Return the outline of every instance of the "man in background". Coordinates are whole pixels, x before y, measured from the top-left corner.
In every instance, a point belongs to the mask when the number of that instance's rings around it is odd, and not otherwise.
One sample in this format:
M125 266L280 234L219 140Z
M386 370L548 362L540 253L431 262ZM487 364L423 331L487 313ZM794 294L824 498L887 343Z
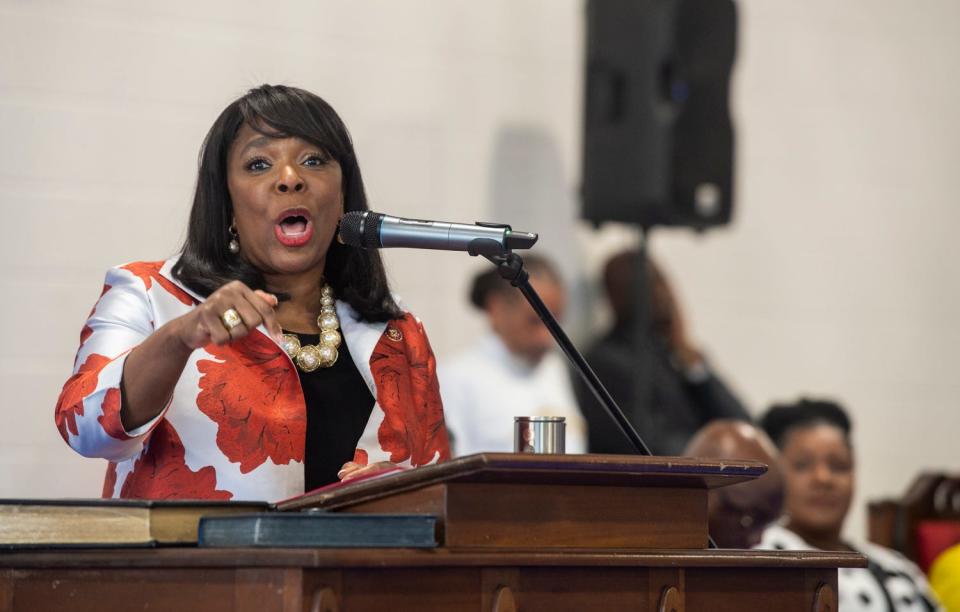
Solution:
M720 548L751 548L759 543L765 528L780 517L783 504L783 479L779 466L779 453L775 445L762 430L748 422L728 419L719 419L711 422L699 431L689 443L683 454L700 458L760 461L768 466L768 472L755 480L712 489L708 493L709 532Z
M701 352L688 338L683 317L668 281L651 259L646 260L646 293L649 297L650 315L645 331L640 329L634 286L639 275L636 270L637 251L625 251L611 258L604 268L604 284L614 317L613 327L585 353L585 358L655 455L679 455L695 432L711 420L720 418L750 420L748 412L709 365ZM589 451L595 453L631 454L635 451L582 381L575 380L575 391L589 428ZM638 377L648 380L648 398L638 398Z
M486 315L489 330L476 344L440 367L439 375L447 427L452 436L452 454L460 456L480 452L513 452L513 424L515 416L561 416L566 418L566 453L586 453L586 428L572 389L569 374L562 358L554 349L554 340L519 290L500 277L495 268L475 277L470 294L471 303ZM547 259L530 254L524 256L525 268L530 275L530 283L556 318L562 318L566 303L566 292L560 276Z

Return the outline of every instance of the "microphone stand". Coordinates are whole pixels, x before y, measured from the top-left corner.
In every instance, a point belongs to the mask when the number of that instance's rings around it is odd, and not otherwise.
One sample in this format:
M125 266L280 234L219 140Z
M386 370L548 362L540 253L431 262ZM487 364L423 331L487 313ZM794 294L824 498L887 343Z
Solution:
M468 251L471 256L481 255L496 266L501 277L510 281L511 285L518 288L556 341L568 359L586 383L596 398L632 445L638 455L649 456L653 454L584 358L572 342L529 282L529 274L524 268L522 258L493 240L477 239L470 243ZM707 537L708 548L717 550L718 546L708 532Z
M631 444L638 455L652 456L652 452L646 444L581 354L577 349L529 282L529 274L523 267L524 263L520 256L508 250L504 251L498 243L477 240L471 244L470 255L482 255L496 266L501 277L510 281L511 285L518 288L557 342L563 352L590 389L595 397Z

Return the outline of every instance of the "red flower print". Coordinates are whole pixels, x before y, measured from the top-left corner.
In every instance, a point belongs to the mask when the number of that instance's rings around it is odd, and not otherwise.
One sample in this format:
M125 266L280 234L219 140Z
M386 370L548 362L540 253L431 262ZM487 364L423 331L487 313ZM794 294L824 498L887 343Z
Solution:
M354 457L352 461L357 464L364 466L368 465L369 459L368 454L365 450L361 449L355 449Z
M166 419L162 419L149 437L145 451L135 463L132 471L125 480L120 493L120 498L156 499L229 500L233 495L228 491L216 489L216 470L211 466L204 467L197 471L192 470L185 464L185 450L175 429Z
M67 380L61 392L56 408L55 418L57 426L64 440L68 440L68 431L74 435L79 434L75 418L84 414L83 402L84 398L96 390L99 373L111 359L100 354L92 353L87 358L75 374Z
M305 400L293 365L279 347L259 332L255 332L225 347L209 345L204 349L220 361L199 360L197 366L201 374L197 404L200 410L218 424L217 445L231 462L239 463L241 473L249 473L269 459L278 465L303 460L306 428Z
M116 464L112 462L109 462L105 477L101 498L112 498L115 487L117 477Z
M195 300L182 289L160 274L160 270L165 262L135 262L122 267L122 269L129 271L141 279L145 286L146 290L150 290L152 286L152 281L156 280L165 290L187 306L191 306L195 304Z
M93 332L93 329L88 325L84 325L81 332L80 339L80 346L82 346Z
M116 388L109 388L106 393L103 401L101 407L102 414L98 417L98 421L101 425L107 434L116 439L123 440L130 440L123 427L120 415L121 401L120 389Z
M414 467L432 462L438 453L440 462L449 458L449 444L444 422L434 357L421 324L408 313L402 319L391 321L386 332L375 347L370 362L371 370L376 383L378 403L384 412L384 419L378 431L378 438L382 449L390 454L390 461L397 463L409 460Z

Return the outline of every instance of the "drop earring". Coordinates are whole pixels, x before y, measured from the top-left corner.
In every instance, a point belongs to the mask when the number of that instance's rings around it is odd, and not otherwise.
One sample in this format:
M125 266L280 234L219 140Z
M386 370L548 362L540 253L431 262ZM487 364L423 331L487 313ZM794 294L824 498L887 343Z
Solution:
M231 238L228 244L228 249L231 254L236 255L241 251L239 240L238 242L238 234L234 224L231 224L228 229Z

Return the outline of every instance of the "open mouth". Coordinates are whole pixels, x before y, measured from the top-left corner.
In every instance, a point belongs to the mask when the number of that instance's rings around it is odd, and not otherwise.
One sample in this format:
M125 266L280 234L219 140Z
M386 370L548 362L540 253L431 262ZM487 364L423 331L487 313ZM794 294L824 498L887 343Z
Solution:
M287 246L300 246L308 242L312 236L313 232L313 225L306 211L300 210L285 211L280 217L275 226L275 234L278 240L283 244Z
M305 232L308 224L306 217L299 215L291 215L281 220L280 225L281 232L285 235L290 236L300 235Z

